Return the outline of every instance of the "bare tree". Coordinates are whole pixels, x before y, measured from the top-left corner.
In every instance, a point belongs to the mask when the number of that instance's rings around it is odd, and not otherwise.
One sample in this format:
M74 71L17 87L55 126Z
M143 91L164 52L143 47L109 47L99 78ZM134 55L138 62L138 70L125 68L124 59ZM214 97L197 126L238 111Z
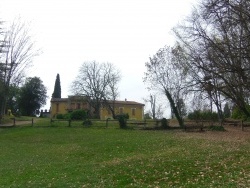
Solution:
M106 71L105 75L109 78L107 79L108 83L108 87L107 87L105 92L102 95L103 101L103 105L107 107L111 112L114 119L115 119L116 114L115 113L115 102L119 95L118 86L119 83L121 79L121 74L119 70L115 68L113 64L109 63L107 63L102 66L104 66L104 70L106 70Z
M150 94L148 97L143 99L146 104L147 102L150 106L149 110L147 112L151 118L152 117L154 119L158 119L162 118L164 113L163 109L163 105L161 104L160 103L158 99L157 101L157 94Z
M148 112L150 116L152 116L153 119L156 119L156 95L154 95L150 94L149 98L150 99L146 98L143 99L145 103L149 103L150 105L150 110Z
M121 78L120 73L113 64L109 63L99 63L95 61L89 62L84 62L80 68L79 73L76 78L72 84L72 90L74 94L79 95L85 96L89 104L94 110L95 116L99 117L100 113L100 109L102 105L103 105L109 108L115 117L114 103L118 95L118 84Z
M0 55L0 65L1 85L2 85L1 89L0 110L2 116L5 112L6 101L8 97L9 89L10 85L13 84L17 85L21 82L24 77L26 69L30 66L34 57L38 55L38 51L34 49L34 44L28 32L28 28L19 20L14 21L10 27L4 32L4 36L3 41L4 45L2 49L2 53Z
M5 43L4 45L3 35L3 31L2 27L0 29L0 124L1 122L3 112L2 114L2 112L4 101L4 94L5 96L4 91L4 69L3 65L5 65L1 62L1 58L4 52L3 47L4 49ZM2 26L2 20L0 23L0 27L1 25Z
M208 93L216 106L219 113L221 113L221 96L232 101L249 117L250 113L247 109L250 89L250 57L249 53L250 49L250 24L249 20L250 16L250 1L242 0L234 0L230 1L226 0L204 0L197 8L193 10L192 15L182 24L176 27L174 31L180 43L185 50L188 59L187 63L194 74L196 72L195 82Z
M186 74L185 73L179 64L180 63L176 58L175 54L173 52L173 48L167 47L160 49L151 59L150 57L150 61L145 64L147 70L145 74L144 81L145 82L149 84L150 88L157 89L163 93L167 98L170 105L171 109L175 115L178 121L180 126L184 126L183 124L183 120L180 113L179 112L177 107L177 103L184 93L185 85Z

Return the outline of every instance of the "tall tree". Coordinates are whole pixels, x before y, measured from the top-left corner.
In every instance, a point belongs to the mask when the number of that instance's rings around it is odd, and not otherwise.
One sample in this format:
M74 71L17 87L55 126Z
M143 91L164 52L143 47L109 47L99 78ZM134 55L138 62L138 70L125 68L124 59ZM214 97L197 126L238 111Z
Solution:
M250 84L250 57L249 53L250 49L250 24L249 20L250 16L250 1L244 0L203 0L198 7L194 9L191 16L182 24L176 27L174 31L180 43L184 49L189 59L187 62L191 68L193 73L198 73L193 78L201 77L195 81L200 84L198 85L208 87L207 91L211 98L217 106L219 113L222 113L220 96L223 95L226 99L230 99L234 103L244 112L247 117L249 117L250 113L247 108L249 102Z
M17 100L19 108L20 111L22 115L34 115L36 110L41 108L42 106L46 104L47 94L47 90L42 81L39 77L30 77L26 79L25 84L21 87L20 92L20 94Z
M25 72L32 62L34 56L38 55L38 51L34 49L34 44L28 32L28 28L19 20L14 21L10 27L4 33L3 43L5 43L1 51L5 53L0 53L0 85L1 89L0 96L0 114L4 116L6 104L9 94L9 89L12 83L16 85L20 84L24 78Z
M72 90L74 94L79 95L85 96L88 101L89 105L94 109L96 118L100 116L100 106L105 105L112 113L114 117L115 115L114 106L114 102L118 95L118 84L121 78L119 70L117 70L113 64L109 63L99 63L95 61L89 62L84 62L80 68L79 73L76 78L72 84Z
M4 78L5 64L3 63L4 59L3 60L4 51L5 51L4 49L6 46L4 39L4 34L3 29L2 27L3 23L4 22L0 21L0 27L1 25L0 30L0 123L1 121L2 115L5 114L1 111L4 111L3 107L5 104L4 99L5 101L5 93Z
M60 76L61 75L57 74L54 87L54 91L52 95L52 98L61 98L61 87L60 80Z
M145 73L144 82L148 83L150 88L155 89L157 89L163 93L167 98L171 108L181 127L184 126L182 117L177 107L177 103L184 93L185 86L185 82L186 74L181 68L179 64L180 63L173 52L173 48L167 47L164 48L160 49L145 65L147 69Z

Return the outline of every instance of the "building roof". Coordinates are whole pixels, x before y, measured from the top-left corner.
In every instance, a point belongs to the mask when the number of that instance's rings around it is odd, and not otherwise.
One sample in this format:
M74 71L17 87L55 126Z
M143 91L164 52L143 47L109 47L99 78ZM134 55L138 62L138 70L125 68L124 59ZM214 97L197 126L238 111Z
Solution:
M136 105L145 106L145 104L139 103L134 101L130 101L124 100L125 101L117 100L115 102L114 100L114 104L130 105ZM70 99L68 98L53 98L52 97L51 102L66 102ZM113 103L113 101L110 100L107 102L112 103Z
M68 100L68 98L51 98L51 102L67 102Z
M133 101L125 101L127 100L123 101L116 100L114 103L116 104L129 105L136 105L145 106L145 104L140 103ZM114 101L107 101L111 103Z

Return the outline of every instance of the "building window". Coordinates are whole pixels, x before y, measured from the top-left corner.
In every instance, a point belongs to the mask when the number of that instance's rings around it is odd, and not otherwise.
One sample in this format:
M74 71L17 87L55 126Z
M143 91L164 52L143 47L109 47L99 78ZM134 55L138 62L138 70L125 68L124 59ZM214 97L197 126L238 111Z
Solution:
M119 114L123 114L124 113L123 110L124 108L123 107L119 107Z
M71 107L69 108L74 109L75 109L75 103L71 103Z
M136 109L134 108L130 109L132 110L132 116L135 116L136 112Z
M59 112L59 103L56 103L56 112Z

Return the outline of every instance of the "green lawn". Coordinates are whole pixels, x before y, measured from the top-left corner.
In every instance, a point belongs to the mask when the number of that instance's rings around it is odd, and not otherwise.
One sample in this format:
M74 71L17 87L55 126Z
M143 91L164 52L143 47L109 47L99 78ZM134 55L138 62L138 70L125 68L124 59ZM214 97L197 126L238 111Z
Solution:
M106 187L201 187L250 187L250 138L243 141L231 139L212 139L207 138L207 132L203 133L186 133L180 130L156 131L130 130L124 130L118 129L118 126L110 126L106 128L102 126L86 128L79 126L67 127L67 123L61 127L58 123L54 126L26 126L0 129L0 187ZM223 132L215 132L216 136L220 137Z

